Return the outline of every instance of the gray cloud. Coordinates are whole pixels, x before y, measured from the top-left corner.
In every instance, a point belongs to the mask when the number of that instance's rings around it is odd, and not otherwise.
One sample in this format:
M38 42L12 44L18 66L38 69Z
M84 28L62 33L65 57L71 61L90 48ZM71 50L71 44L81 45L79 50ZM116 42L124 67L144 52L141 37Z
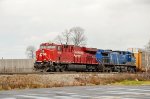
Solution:
M150 4L150 0L133 0L134 3L141 4Z
M88 46L93 47L111 49L116 49L125 50L129 47L143 47L147 43L150 38L150 11L149 0L0 0L0 40L1 38L0 47L0 57L13 58L25 58L25 50L28 45L35 45L37 48L41 42L49 41L54 39L56 35L57 35L66 29L68 29L74 26L80 26L85 29L85 33L88 39Z

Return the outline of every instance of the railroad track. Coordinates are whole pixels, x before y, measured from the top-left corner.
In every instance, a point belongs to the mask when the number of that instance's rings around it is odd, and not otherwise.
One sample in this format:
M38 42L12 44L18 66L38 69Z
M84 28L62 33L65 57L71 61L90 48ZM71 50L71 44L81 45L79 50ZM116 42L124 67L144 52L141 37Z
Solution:
M0 75L23 75L36 74L41 74L39 75L46 74L118 74L118 72L108 73L94 72L25 72L19 73L20 72L16 73L0 73ZM119 74L120 74L120 73L119 72Z
M20 72L16 72L14 73L0 73L0 75L22 75L35 74L56 74L52 72L45 73L47 72L26 72L18 73Z

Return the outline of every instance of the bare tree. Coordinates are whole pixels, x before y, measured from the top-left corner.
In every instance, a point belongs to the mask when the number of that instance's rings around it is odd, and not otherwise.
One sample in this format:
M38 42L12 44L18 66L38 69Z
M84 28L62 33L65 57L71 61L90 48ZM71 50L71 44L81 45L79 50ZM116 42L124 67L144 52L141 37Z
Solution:
M70 43L70 40L71 34L70 30L66 30L62 33L64 40L64 41L66 45Z
M31 59L35 58L35 52L36 48L33 46L31 45L26 48L26 53L27 57Z
M54 42L59 44L63 44L63 40L61 35L57 35L54 41Z
M145 46L146 50L150 51L150 39L146 46L146 48Z
M76 46L85 46L86 44L86 40L87 42L86 36L84 34L84 29L83 29L80 27L74 27L68 30L64 30L66 31L62 32L62 34L57 36L55 39L55 42L61 44L72 44Z
M74 27L70 29L71 35L72 35L71 39L73 44L76 46L82 46L86 45L86 40L87 42L86 36L84 34L84 29L83 29L80 27Z
M149 41L145 47L145 60L146 66L146 70L150 69L150 39Z
M71 39L70 41L71 35L71 34L69 30L64 30L66 31L62 32L62 34L57 36L55 39L55 42L61 44L70 44L71 42L70 43Z

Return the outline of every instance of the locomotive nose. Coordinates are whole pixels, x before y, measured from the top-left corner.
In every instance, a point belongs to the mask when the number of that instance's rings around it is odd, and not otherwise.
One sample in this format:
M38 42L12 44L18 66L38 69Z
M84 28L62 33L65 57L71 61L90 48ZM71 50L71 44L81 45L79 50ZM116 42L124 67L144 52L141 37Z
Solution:
M47 59L47 54L45 50L43 49L42 49L39 54L39 56L38 56L41 61L46 61Z
M43 50L41 50L40 55L41 56L46 56L47 55L45 51Z
M44 53L44 49L43 50L42 48L41 53Z

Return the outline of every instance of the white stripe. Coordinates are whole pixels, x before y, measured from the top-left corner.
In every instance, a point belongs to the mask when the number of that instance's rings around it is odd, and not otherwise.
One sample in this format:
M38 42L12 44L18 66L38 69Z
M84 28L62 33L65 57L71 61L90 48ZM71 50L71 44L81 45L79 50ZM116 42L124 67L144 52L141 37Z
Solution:
M23 95L16 95L22 97L29 98L42 99L53 99L51 98L43 97L35 96Z

